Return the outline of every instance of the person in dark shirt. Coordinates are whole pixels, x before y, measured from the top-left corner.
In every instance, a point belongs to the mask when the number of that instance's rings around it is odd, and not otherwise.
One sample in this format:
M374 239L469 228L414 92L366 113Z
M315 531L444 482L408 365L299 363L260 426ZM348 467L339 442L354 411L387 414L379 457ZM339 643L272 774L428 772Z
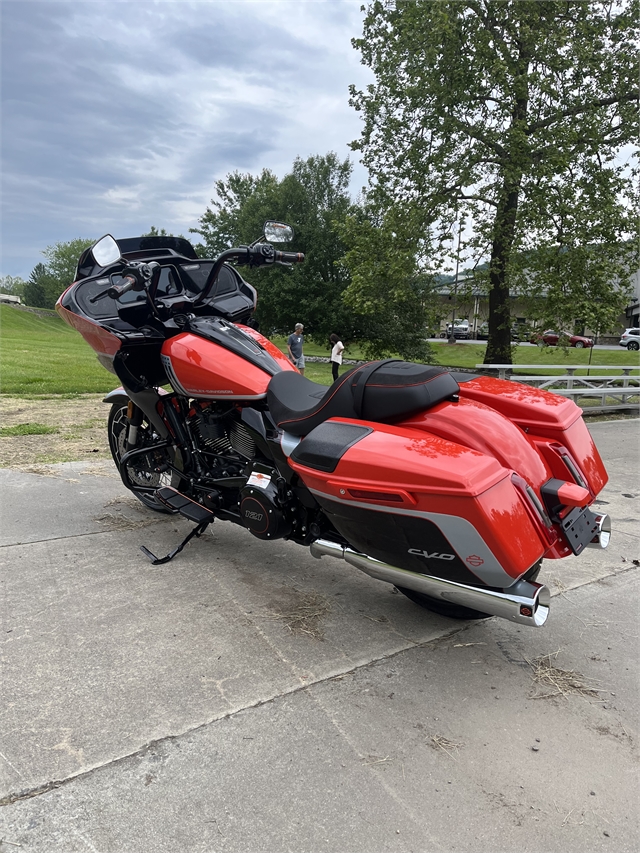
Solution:
M301 323L296 323L294 333L289 336L287 342L287 346L290 360L298 369L301 374L304 375L304 368L305 364L303 352L304 337L302 333L304 328Z

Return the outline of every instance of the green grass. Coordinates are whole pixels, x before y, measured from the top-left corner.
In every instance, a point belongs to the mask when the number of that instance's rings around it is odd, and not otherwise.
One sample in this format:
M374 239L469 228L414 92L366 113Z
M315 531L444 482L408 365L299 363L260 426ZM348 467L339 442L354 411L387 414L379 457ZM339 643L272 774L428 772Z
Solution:
M304 345L304 352L305 356L312 356L329 357L331 350L328 343L326 345L318 344L307 339ZM356 344L352 344L344 349L343 357L349 359L365 359L360 347ZM287 354L287 337L283 336L274 336L269 339L283 352Z
M10 436L41 435L56 433L59 432L58 428L36 423L25 423L7 427L0 427L0 437Z
M31 396L45 394L103 393L113 388L118 381L99 364L93 351L77 332L67 325L54 313L42 316L7 305L0 305L0 390L5 394L17 396Z
M636 352L629 352L621 346L618 350L595 349L591 353L592 366L589 368L590 349L585 349L550 347L517 346L513 348L512 360L514 364L514 372L518 373L517 364L536 365L536 368L526 368L520 371L526 374L539 372L544 373L549 372L548 367L552 365L585 365L585 369L577 371L578 374L594 369L593 365L606 366L626 366L637 365L640 369L640 354ZM438 363L444 366L458 367L466 369L475 369L475 365L484 362L486 344L460 344L450 345L444 342L431 344Z
M118 381L99 364L93 351L77 332L69 327L53 312L41 316L7 305L0 305L0 389L4 394L24 397L46 395L61 395L72 396L85 393L105 393L113 388ZM587 370L590 350L543 348L518 346L514 350L514 364L536 364L536 369L527 368L524 372L545 372L545 366L557 364L584 364ZM443 341L432 344L438 364L472 370L484 360L485 344L462 344L450 345ZM640 365L640 354L628 352L620 346L619 350L598 350L593 352L592 360L599 365ZM331 385L330 363L306 362L305 376L318 383ZM305 344L305 355L329 357L329 348L309 342ZM363 358L359 346L352 345L345 353L345 358ZM273 342L286 352L286 338L274 336Z

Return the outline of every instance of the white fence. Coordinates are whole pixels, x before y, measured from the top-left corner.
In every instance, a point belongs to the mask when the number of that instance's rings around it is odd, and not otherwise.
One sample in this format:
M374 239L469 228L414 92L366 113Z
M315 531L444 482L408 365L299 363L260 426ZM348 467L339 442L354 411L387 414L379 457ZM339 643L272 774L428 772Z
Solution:
M571 398L588 413L616 410L640 410L640 366L586 365L547 365L477 364L476 368L497 370L499 377L528 384ZM531 375L513 374L514 368L520 370L542 369L564 371L560 375L538 374ZM576 375L577 370L588 372Z

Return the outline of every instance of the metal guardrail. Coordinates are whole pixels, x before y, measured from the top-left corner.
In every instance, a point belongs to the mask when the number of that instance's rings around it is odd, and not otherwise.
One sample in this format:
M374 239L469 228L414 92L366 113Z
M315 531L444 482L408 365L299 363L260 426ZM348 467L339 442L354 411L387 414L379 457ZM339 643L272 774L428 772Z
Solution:
M514 374L513 369L541 369L541 364L518 365L506 364L477 364L476 368L497 370L500 378L526 383L536 384L537 387L571 398L578 404L580 398L584 399L583 411L590 413L615 410L640 410L640 366L596 365L544 365L545 369L564 371L561 375L538 374L532 375ZM576 375L576 370L588 370L587 374ZM617 371L604 375L604 371ZM637 375L630 375L633 370Z

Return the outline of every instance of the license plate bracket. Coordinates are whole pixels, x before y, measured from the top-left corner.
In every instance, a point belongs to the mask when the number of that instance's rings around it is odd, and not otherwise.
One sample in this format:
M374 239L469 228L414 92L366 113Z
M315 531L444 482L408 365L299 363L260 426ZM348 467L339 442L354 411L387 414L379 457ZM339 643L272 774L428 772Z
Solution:
M575 555L580 554L584 549L594 538L598 532L597 516L588 508L574 508L562 521L562 526L569 545Z

